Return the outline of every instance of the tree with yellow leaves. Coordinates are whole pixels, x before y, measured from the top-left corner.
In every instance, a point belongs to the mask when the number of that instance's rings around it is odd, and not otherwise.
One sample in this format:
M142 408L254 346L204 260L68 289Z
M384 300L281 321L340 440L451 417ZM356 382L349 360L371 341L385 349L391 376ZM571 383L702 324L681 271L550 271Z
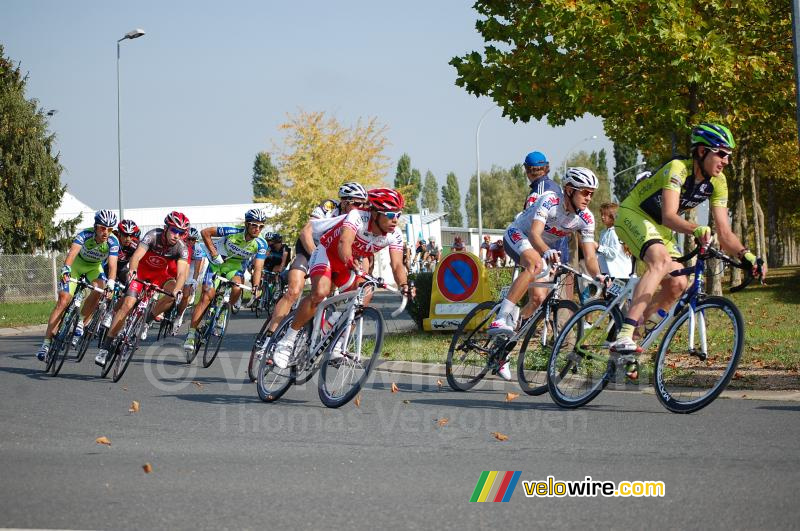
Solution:
M371 118L365 122L360 120L352 127L345 126L333 117L326 117L324 112L300 112L296 115L289 115L287 121L279 127L286 134L283 149L276 149L279 154L277 160L280 184L273 194L256 198L256 202L268 202L278 205L282 211L271 221L287 232L298 232L305 224L313 207L325 199L337 197L339 186L344 182L356 180L368 189L383 184L388 166L388 157L383 154L387 141L385 134L387 128Z

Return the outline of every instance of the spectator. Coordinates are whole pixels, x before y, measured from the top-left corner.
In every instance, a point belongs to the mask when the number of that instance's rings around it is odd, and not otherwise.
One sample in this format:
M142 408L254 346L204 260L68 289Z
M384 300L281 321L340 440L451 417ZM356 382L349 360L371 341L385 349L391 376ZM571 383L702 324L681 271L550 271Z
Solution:
M483 235L483 241L480 246L479 253L481 260L488 262L489 258L489 253L491 244L490 243L490 235Z
M463 252L465 251L465 247L462 236L455 236L454 241L452 247L452 251L457 252Z

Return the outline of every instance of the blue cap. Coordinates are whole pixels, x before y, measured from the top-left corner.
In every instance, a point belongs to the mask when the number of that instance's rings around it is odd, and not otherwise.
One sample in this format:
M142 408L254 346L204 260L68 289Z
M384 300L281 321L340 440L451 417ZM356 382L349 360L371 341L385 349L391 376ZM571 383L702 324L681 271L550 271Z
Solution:
M547 159L543 153L535 151L528 154L525 159L524 164L527 166L542 166L550 164Z

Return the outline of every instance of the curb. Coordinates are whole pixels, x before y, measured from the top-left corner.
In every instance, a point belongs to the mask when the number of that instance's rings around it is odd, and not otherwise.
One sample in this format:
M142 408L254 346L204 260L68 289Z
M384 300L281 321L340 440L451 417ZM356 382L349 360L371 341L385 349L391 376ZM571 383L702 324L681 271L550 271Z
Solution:
M391 373L405 374L430 377L445 378L445 365L438 363L430 363L381 360L375 370ZM800 390L756 390L739 389L723 391L718 398L752 400L800 402ZM612 392L629 392L654 395L655 391L649 384L640 389L636 386L628 386L628 388L606 389ZM487 375L484 379L503 381L498 375ZM511 385L517 384L512 380ZM448 384L443 380L444 386Z
M16 327L0 328L0 337L4 337L28 334L29 333L36 333L45 332L47 324L39 324L41 325L36 325Z

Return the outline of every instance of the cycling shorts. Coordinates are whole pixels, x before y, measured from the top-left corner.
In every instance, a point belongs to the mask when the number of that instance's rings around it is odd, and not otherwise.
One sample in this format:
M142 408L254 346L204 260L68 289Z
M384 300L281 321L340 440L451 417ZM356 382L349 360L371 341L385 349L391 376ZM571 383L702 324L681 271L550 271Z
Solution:
M175 278L168 268L154 268L150 267L144 262L140 262L137 271L136 279L130 282L126 292L126 296L138 297L144 287L140 281L144 281L156 284L159 287L163 287L169 281Z
M528 249L533 249L531 242L520 230L514 227L509 227L504 235L503 242L503 248L507 255L512 258L518 266L520 262L519 258L524 251ZM569 237L562 237L555 245L550 247L560 252L560 259L562 263L568 263L570 255L569 250ZM487 250L487 259L490 253Z
M308 274L309 266L309 262L311 254L307 252L299 238L296 242L294 247L295 251L295 257L288 270L301 270L304 274Z
M220 278L215 279L213 278L215 273L224 277L225 279L230 280L237 276L243 280L245 273L245 267L243 263L237 262L225 262L222 264L210 264L206 272L203 282L204 286L209 286L213 284L214 289L219 288Z
M332 249L330 254L337 253L333 259L329 254L327 249L319 245L312 254L309 262L310 274L311 278L322 276L329 278L333 281L334 285L344 291L355 286L356 275L344 264L338 256L338 250Z
M84 260L79 256L76 256L71 267L70 277L76 279L85 274L88 282L92 282L99 278L105 282L107 278L103 268L102 262L88 262ZM65 283L61 282L59 287L61 291L74 294L77 284L72 282Z
M620 206L618 210L615 225L615 229L620 240L628 246L632 255L641 259L652 244L661 244L665 245L670 256L680 258L681 254L677 247L676 235L671 229L657 223L641 210Z

